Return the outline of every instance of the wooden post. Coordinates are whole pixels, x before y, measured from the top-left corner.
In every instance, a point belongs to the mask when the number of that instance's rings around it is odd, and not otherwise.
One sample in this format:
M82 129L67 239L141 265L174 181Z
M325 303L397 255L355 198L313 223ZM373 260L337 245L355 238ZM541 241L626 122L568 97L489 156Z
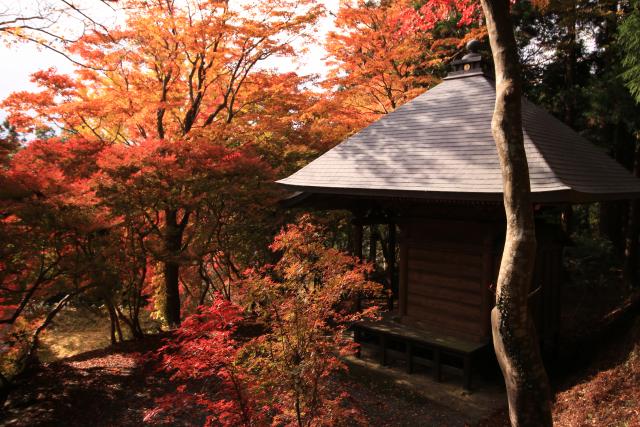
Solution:
M383 366L387 366L388 364L387 351L388 340L386 334L384 334L384 333L380 335L381 356L381 365Z
M360 218L356 216L352 221L352 233L353 237L352 246L352 255L362 259L363 252L362 247L363 249L363 226Z
M471 390L472 380L472 371L471 367L472 361L472 354L465 354L463 361L463 367L464 387L467 391Z
M377 242L377 224L372 224L368 227L370 228L369 249L369 255L368 259L372 264L375 270L376 266Z
M364 259L363 258L363 226L362 217L360 213L354 212L354 217L351 222L352 228L352 255L356 257L360 260ZM355 294L353 297L353 306L355 311L358 312L361 310L361 295Z
M398 306L399 316L406 316L407 312L408 277L408 244L407 237L408 239L407 225L403 225L401 228L400 242L399 267L399 278L398 301Z
M551 286L551 295L553 311L553 317L552 321L553 329L551 356L553 360L557 360L559 356L560 342L560 332L562 303L562 283L563 285L562 275L563 245L558 244L555 255L557 262L553 263L552 283L547 284Z
M388 260L388 278L391 289L394 297L398 298L398 284L396 278L396 227L395 223L389 223L388 226L388 252L389 256Z
M485 237L483 244L482 265L482 312L483 313L482 328L483 337L490 338L491 336L491 312L495 298L491 289L491 286L494 281L495 270L494 269L495 261L493 249L493 242L494 238L492 230Z
M572 234L573 228L572 230L573 222L573 207L570 203L562 207L561 216L561 225L563 230L568 236Z

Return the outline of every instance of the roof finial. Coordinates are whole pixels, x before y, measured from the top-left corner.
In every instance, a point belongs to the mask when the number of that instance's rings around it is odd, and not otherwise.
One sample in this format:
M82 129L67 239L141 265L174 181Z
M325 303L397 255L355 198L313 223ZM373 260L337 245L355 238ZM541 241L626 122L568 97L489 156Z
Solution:
M476 53L480 50L481 44L477 39L472 39L467 42L466 47L467 51L470 53Z
M467 52L460 60L452 61L453 71L449 76L471 73L477 74L478 72L482 72L482 55L478 53L481 47L481 43L475 39L468 41L466 45Z

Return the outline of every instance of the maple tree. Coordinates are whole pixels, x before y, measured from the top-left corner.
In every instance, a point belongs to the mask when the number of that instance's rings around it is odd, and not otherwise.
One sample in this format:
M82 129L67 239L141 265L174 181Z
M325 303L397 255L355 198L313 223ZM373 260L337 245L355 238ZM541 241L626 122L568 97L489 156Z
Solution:
M477 13L477 3L468 1L446 2L383 1L379 2L359 1L342 1L335 20L336 29L328 34L326 46L329 56L330 73L327 80L323 83L325 88L333 91L332 109L345 116L352 116L357 113L357 121L351 125L356 130L371 122L381 114L386 114L438 83L445 73L445 63L470 39L484 36L484 30L470 25L476 22L472 19ZM458 18L456 11L463 13Z
M355 258L326 245L323 229L316 227L306 215L294 225L289 225L275 239L270 249L281 253L281 257L276 264L250 275L243 283L257 319L269 326L269 331L246 344L247 362L251 369L261 373L261 386L266 387L271 406L278 406L280 414L273 421L286 424L311 425L315 423L329 425L345 416L340 406L343 396L331 389L328 377L331 373L344 368L343 362L337 357L355 352L356 345L344 332L353 321L373 316L378 308L372 307L361 312L353 312L347 302L363 292L373 295L381 291L381 285L366 280L366 273L371 271L371 266L361 263Z
M188 141L177 143L160 140L148 140L133 147L114 145L105 150L97 161L101 173L96 178L98 194L104 204L134 230L144 249L158 262L184 265L182 281L193 307L203 303L209 291L220 290L230 299L230 290L226 288L215 288L215 282L221 285L239 275L237 253L256 239L252 234L265 235L264 207L272 204L272 190L263 184L271 178L268 167L247 149L229 149L204 141ZM176 212L173 221L178 229L173 232L175 246L167 247L166 212ZM162 308L162 304L172 304L171 295L164 296L155 303ZM175 305L163 308L178 315L180 307ZM188 280L189 271L196 271L193 280ZM203 290L198 286L203 282L207 285ZM165 267L164 275L171 274Z
M373 306L361 312L353 312L346 303L355 293L380 291L380 285L367 281L365 273L371 268L353 257L327 246L323 230L312 223L309 217L302 217L297 225L290 225L277 236L270 248L280 254L278 262L247 273L247 277L237 286L244 291L240 303L248 312L218 296L211 305L201 307L199 313L189 317L168 344L157 352L163 369L171 373L173 380L179 383L177 394L160 398L157 407L148 413L146 421L168 422L185 408L184 404L176 407L175 402L188 402L187 408L193 406L202 408L207 416L207 425L331 425L348 417L357 419L357 411L344 405L345 395L330 377L345 366L339 356L353 353L356 345L344 333L347 326L355 320L373 316L377 310ZM237 327L247 327L248 320L258 332L256 337L242 340L233 336ZM211 385L201 392L188 391L187 380L202 382Z
M77 266L84 263L84 254L77 248L102 226L100 209L96 208L92 194L87 184L87 177L91 169L90 163L82 163L98 149L82 141L72 140L51 144L47 141L36 140L11 155L4 167L0 168L0 180L5 186L0 197L0 237L4 243L0 251L0 327L5 344L0 355L0 373L4 379L2 388L8 387L11 378L27 366L33 359L40 334L73 296L83 293L96 286L95 281Z
M333 86L339 85L343 91L358 91L350 96L351 106L377 115L388 113L407 100L412 98L437 82L437 77L429 73L420 72L430 66L429 61L423 61L424 46L428 43L429 33L419 33L408 28L404 19L408 12L413 10L408 2L391 2L378 5L362 1L354 5L347 2L342 3L336 18L336 29L329 34L326 45L331 60L329 64L332 68L327 84Z
M42 141L32 141L27 148L16 153L10 161L10 167L3 170L2 181L7 184L0 200L2 204L2 231L9 245L3 245L3 257L2 282L14 293L26 293L12 315L5 316L11 324L18 318L33 294L45 283L51 281L67 269L69 260L67 255L73 251L73 246L81 236L100 226L101 215L96 208L82 169L77 168L75 176L69 177L63 168L65 163L72 167L78 166L76 154L89 155L95 147L78 145L73 140L63 144L52 144ZM16 238L20 235L29 235L30 239Z
M69 51L80 58L86 67L78 69L75 76L61 76L51 69L35 74L33 79L44 88L38 93L16 92L3 103L11 112L9 120L23 132L54 124L66 134L77 135L109 145L128 147L111 149L113 161L127 162L126 156L144 156L144 149L153 152L156 143L178 155L182 149L171 145L190 147L212 145L210 155L227 156L226 148L239 153L238 147L260 143L263 148L271 141L279 138L272 133L278 130L291 132L299 112L276 110L273 114L284 114L279 127L267 131L263 126L272 126L278 120L268 120L270 113L266 108L273 105L273 97L295 95L296 76L287 76L287 85L273 72L256 68L271 56L288 56L294 53L289 43L292 38L303 37L306 30L321 13L321 8L312 1L282 0L258 4L242 3L234 6L224 1L203 0L182 2L148 1L125 1L127 20L123 28L107 29L98 28L69 46ZM190 204L176 202L183 187L175 186L170 177L175 158L155 151L167 168L165 201L148 197L159 193L149 186L150 193L135 201L138 213L153 217L147 223L162 243L162 260L164 281L164 318L172 326L180 323L180 278L181 256L193 241L184 234L201 214L190 210ZM239 199L247 200L250 189L237 184L234 188ZM119 174L117 167L106 172L112 180ZM264 178L269 173L256 173ZM143 200L149 204L140 207Z
M207 425L249 425L256 418L254 400L249 397L246 389L248 385L243 368L236 365L240 345L234 337L234 333L243 317L242 310L236 305L218 294L209 305L202 307L199 312L189 316L175 332L173 338L156 352L156 356L161 360L161 369L172 374L170 379L179 384L176 388L176 392L156 400L156 407L146 412L145 422L158 423L170 423L183 412L202 411ZM205 386L198 392L188 390L186 384L181 384L189 380L201 381Z

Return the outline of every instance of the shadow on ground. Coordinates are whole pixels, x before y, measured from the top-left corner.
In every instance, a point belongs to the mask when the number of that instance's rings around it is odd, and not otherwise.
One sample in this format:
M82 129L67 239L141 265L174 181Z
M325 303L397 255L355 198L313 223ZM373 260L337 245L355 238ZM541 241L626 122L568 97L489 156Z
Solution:
M140 363L140 355L156 348L161 344L163 336L151 336L141 342L125 342L109 348L87 352L39 367L33 371L25 373L17 382L0 416L0 424L10 426L141 426L145 410L153 407L154 398L172 390L172 386L164 375L154 371L151 366ZM190 421L184 425L192 425Z
M154 407L154 400L175 390L165 374L157 372L151 363L146 362L139 356L158 348L165 336L156 335L137 342L126 342L104 349L90 351L41 366L19 378L0 416L0 425L15 426L142 426L145 411ZM476 378L473 393L465 392L452 374L445 383L436 383L427 375L407 375L401 365L389 368L362 360L352 359L349 363L351 373L336 378L348 391L353 404L363 409L368 425L396 427L405 426L459 426L472 425L490 427L509 425L504 408L505 396L499 382ZM637 310L631 310L627 318L606 329L581 347L591 349L577 357L574 351L558 366L555 378L556 401L554 415L557 425L567 426L596 425L640 425L637 410L640 399L640 357L630 355L640 352L640 321ZM170 424L174 426L202 425L204 420L192 412ZM602 421L593 425L592 420Z
M155 371L150 364L143 361L140 356L159 347L162 342L162 336L152 336L140 342L126 342L109 348L90 351L41 366L19 379L0 417L0 425L17 426L142 426L145 411L154 407L154 399L174 391L173 387L166 375ZM348 390L352 404L362 408L368 426L465 426L469 420L469 415L429 399L379 375L375 370L359 370L353 367L351 373L337 376L335 380L340 382ZM198 418L198 414L192 413L186 417L172 422L172 426L202 425L204 420Z

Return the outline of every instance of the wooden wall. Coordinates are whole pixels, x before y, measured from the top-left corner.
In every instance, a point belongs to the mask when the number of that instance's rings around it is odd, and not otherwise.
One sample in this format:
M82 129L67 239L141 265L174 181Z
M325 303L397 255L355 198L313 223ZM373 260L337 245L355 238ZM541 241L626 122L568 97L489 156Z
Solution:
M400 310L404 323L430 330L474 340L483 340L490 337L489 313L491 301L490 286L493 275L492 237L495 229L494 224L451 221L429 221L404 224L401 228L403 237L401 243L401 273Z
M495 295L493 287L497 279L504 238L504 224L499 221L480 221L428 220L422 219L401 223L399 313L403 323L436 332L471 340L484 341L491 339L490 312L494 304ZM554 229L537 224L538 247L530 303L530 308L544 349L553 349L557 344L556 339L559 326L561 279L562 275L562 240Z

